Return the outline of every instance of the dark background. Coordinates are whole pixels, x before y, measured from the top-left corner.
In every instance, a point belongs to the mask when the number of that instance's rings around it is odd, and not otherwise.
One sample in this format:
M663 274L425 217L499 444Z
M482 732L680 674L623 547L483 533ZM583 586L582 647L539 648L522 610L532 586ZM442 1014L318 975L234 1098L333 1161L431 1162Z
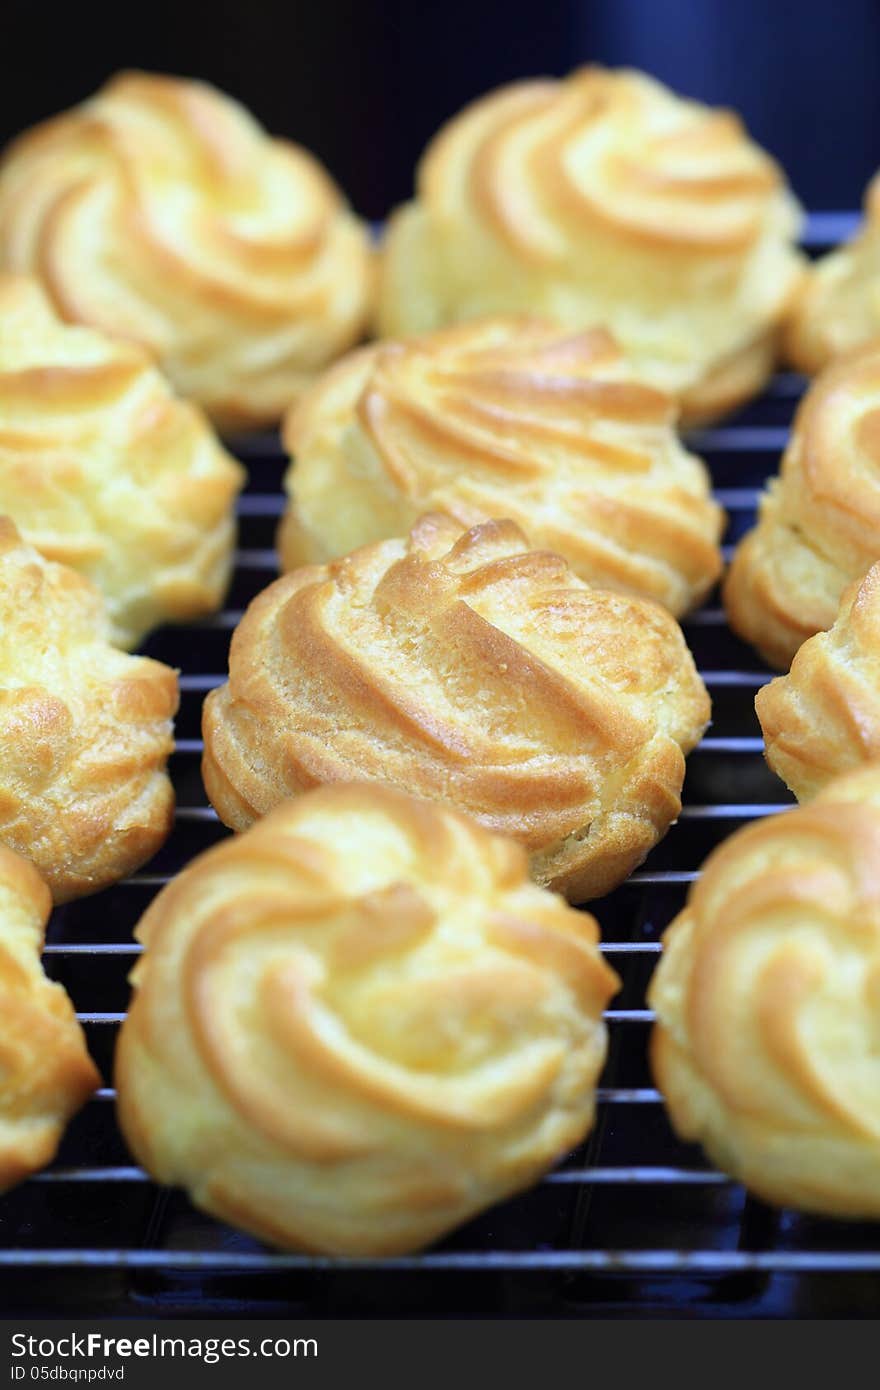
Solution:
M880 164L880 0L611 0L260 0L151 0L147 5L0 0L0 140L91 93L112 71L127 65L205 77L243 100L270 129L302 141L324 159L362 213L378 218L409 193L417 155L440 122L468 100L496 84L522 76L562 72L587 60L643 67L685 94L740 109L754 135L782 160L801 199L811 208L846 209L858 204L866 181Z

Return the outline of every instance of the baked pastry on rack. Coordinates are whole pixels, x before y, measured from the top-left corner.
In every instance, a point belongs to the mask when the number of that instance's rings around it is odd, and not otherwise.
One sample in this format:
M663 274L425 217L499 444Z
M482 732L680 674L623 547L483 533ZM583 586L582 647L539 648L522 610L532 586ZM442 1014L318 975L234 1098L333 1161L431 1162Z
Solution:
M830 361L880 337L880 177L878 173L866 190L864 223L858 233L851 241L812 263L797 298L785 335L785 352L792 365L809 375L817 372Z
M222 820L240 831L284 799L318 784L345 781L383 782L454 806L526 846L535 878L578 902L609 892L636 867L679 814L685 754L700 740L710 715L709 699L676 622L658 605L586 586L553 553L532 551L518 527L506 521L486 522L466 532L446 516L425 516L406 539L375 543L327 566L310 566L283 576L254 600L232 638L229 682L207 696L203 717L205 786Z
M100 889L136 869L156 852L171 830L174 797L165 766L173 747L172 722L178 699L176 672L156 661L123 653L109 643L109 624L99 592L75 570L48 561L21 540L10 519L0 517L0 840L36 864L58 903Z
M806 641L795 656L789 675L775 679L757 693L756 708L765 738L767 762L802 802L810 798L837 775L872 761L880 761L880 562L861 579L854 582L845 593L834 626Z
M839 1217L880 1219L880 1051L877 1046L880 948L880 768L876 764L831 782L810 804L742 829L710 856L684 910L665 934L663 956L648 995L658 1019L652 1042L653 1070L678 1135L701 1143L715 1164L767 1201Z
M561 80L534 80L500 87L452 118L431 141L418 168L416 197L394 215L386 236L377 322L385 337L422 333L448 323L495 313L536 312L576 330L603 323L613 330L641 373L682 400L684 418L692 422L728 411L758 392L773 371L779 331L801 279L804 261L795 248L802 215L778 165L749 138L736 114L683 99L643 73L588 66Z
M51 1163L68 1120L100 1085L100 1076L90 1058L72 1004L61 985L48 981L39 964L51 903L50 892L32 865L0 844L0 1193Z
M725 583L724 600L731 626L775 667L787 669L802 642L833 624L844 589L880 556L880 342L831 365L815 380L799 407L778 478L771 481L759 504L759 522L738 547Z
M700 603L721 572L719 541L724 515L712 499L704 464L685 450L675 434L675 407L666 395L641 383L605 330L570 334L535 319L498 318L462 325L404 343L382 344L355 352L331 370L287 417L284 438L295 462L286 482L294 499L281 528L280 547L285 568L333 558L367 542L404 534L424 510L443 510L467 526L493 516L509 516L525 529L534 544L560 552L580 577L617 590L657 599L677 615Z
M201 403L223 428L247 428L276 421L314 373L360 338L370 309L373 272L368 234L322 166L301 147L270 137L241 105L204 83L136 72L119 73L89 100L25 133L9 146L0 164L0 267L40 275L61 316L117 334L151 350L180 393Z
M349 1255L401 1254L435 1240L471 1216L528 1185L584 1138L593 1123L596 1081L607 1051L603 1009L620 982L599 953L596 921L529 882L524 851L449 810L379 786L323 788L282 806L250 830L202 854L157 896L136 931L146 948L131 977L135 996L116 1051L116 1082L121 1128L138 1160L161 1182L186 1187L196 1205L280 1247Z
M11 515L25 539L48 557L76 567L100 588L106 600L116 644L134 647L152 627L167 621L187 622L216 610L226 592L235 537L234 502L244 478L243 470L221 446L200 410L176 398L144 352L98 333L61 322L36 281L0 273L0 514Z

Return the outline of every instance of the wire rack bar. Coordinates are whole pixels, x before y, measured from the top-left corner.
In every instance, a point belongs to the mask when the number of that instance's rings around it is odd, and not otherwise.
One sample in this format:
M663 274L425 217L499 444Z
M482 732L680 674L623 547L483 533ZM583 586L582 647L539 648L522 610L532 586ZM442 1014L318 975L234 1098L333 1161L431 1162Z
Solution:
M596 1091L597 1101L601 1104L617 1103L622 1104L630 1104L661 1103L662 1098L657 1090L652 1088L620 1088L599 1086ZM91 1098L90 1103L101 1102L114 1102L116 1098L116 1090L112 1087L101 1087Z
M732 688L757 689L768 683L774 678L771 673L764 671L754 671L709 669L698 672L707 688Z
M766 426L760 427L734 426L692 431L686 435L686 443L698 452L719 454L728 452L745 453L753 452L781 454L788 440L789 427Z
M33 1267L110 1268L265 1274L299 1271L334 1272L366 1270L387 1272L442 1271L542 1271L651 1273L701 1273L721 1275L746 1272L797 1273L880 1272L880 1251L859 1252L824 1250L795 1251L691 1250L660 1249L614 1250L606 1249L450 1252L427 1252L421 1255L355 1260L340 1257L121 1248L117 1249L62 1249L0 1250L0 1267L14 1268Z
M113 1011L77 1011L76 1016L80 1023L96 1026L119 1026L125 1018L125 1013ZM653 1020L654 1016L650 1010L606 1010L603 1016L608 1023L649 1022Z
M731 1181L726 1175L711 1171L652 1167L586 1168L560 1169L547 1174L543 1181L549 1185L580 1184L598 1186L731 1186ZM157 1185L152 1177L142 1169L134 1166L96 1166L49 1169L34 1176L28 1180L35 1185L75 1183L80 1184L140 1184Z

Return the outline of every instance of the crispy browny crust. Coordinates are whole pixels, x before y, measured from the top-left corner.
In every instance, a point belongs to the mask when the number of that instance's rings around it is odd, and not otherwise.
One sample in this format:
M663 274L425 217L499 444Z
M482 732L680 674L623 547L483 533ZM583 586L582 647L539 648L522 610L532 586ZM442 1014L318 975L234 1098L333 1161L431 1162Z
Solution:
M159 662L122 653L109 644L107 617L97 591L77 572L48 561L22 542L10 520L0 517L0 839L38 866L58 903L97 890L131 873L157 851L172 828L174 797L165 766L173 747L172 720L178 704L177 673Z
M641 861L679 813L684 757L706 728L710 704L677 624L660 606L585 586L556 554L533 551L514 523L491 521L466 531L446 516L426 516L406 541L377 542L333 564L292 571L255 599L232 638L229 683L209 695L204 708L204 780L220 818L240 831L283 799L319 784L349 780L385 781L421 796L449 802L493 829L512 835L529 850L535 878L580 901L608 892Z
M741 830L709 858L685 908L666 933L662 960L648 994L658 1020L652 1042L652 1066L676 1131L684 1140L701 1142L712 1160L767 1201L840 1217L880 1219L880 1119L876 1038L880 955L880 772L875 765L834 781L809 805Z
M833 624L844 589L880 557L880 471L876 465L880 446L880 345L872 345L833 363L820 374L800 405L778 479L772 481L760 504L758 525L740 544L724 585L724 601L732 627L773 665L786 670L802 642Z
M205 83L135 72L119 73L88 101L24 134L9 147L0 166L0 265L39 276L63 317L121 335L152 350L181 393L199 401L226 428L248 428L274 422L319 368L360 338L371 307L373 267L368 235L323 167L301 147L269 137L242 106Z
M52 1161L68 1120L100 1084L99 1075L87 1052L84 1037L70 1001L61 986L46 979L39 964L45 929L51 907L50 893L33 866L0 844L0 1193Z
M699 603L719 576L722 512L713 501L703 463L685 451L675 433L675 409L666 394L639 381L607 331L596 329L572 335L540 319L503 318L475 321L416 339L358 351L332 369L286 418L285 441L295 461L287 482L294 497L278 538L285 568L332 558L366 542L404 533L424 510L443 510L466 526L491 517L510 516L538 546L559 551L582 579L658 600L678 615Z
M201 856L155 899L137 931L146 949L133 974L134 998L115 1059L120 1122L136 1157L161 1181L185 1186L198 1205L280 1246L345 1254L395 1254L423 1246L490 1204L532 1182L589 1131L607 1040L601 1012L620 982L600 956L596 921L529 882L524 851L456 814L385 787L358 785L319 789L280 807L252 828Z

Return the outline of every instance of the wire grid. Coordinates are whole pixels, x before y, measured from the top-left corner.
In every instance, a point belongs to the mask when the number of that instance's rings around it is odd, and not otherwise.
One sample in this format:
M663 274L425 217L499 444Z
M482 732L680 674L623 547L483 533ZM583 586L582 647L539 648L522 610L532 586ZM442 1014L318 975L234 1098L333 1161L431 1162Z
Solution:
M602 925L603 948L625 982L608 1015L610 1045L593 1135L535 1189L487 1213L425 1254L382 1261L343 1261L279 1254L195 1211L182 1193L161 1190L129 1159L114 1121L114 1093L107 1083L69 1128L56 1165L0 1200L0 1299L5 1310L320 1315L371 1313L606 1315L878 1314L880 1306L880 1228L829 1222L765 1208L673 1137L648 1071L646 987L658 957L660 933L679 910L705 856L740 824L785 809L792 799L765 766L753 699L770 672L729 631L716 597L685 622L686 635L713 700L713 724L689 762L681 820L627 883L592 908ZM109 1078L114 1041L127 1002L126 976L135 958L132 930L155 892L193 856L226 834L207 802L199 773L201 704L206 691L224 680L229 636L247 603L276 573L274 534L282 508L283 459L276 435L236 442L251 476L239 505L240 547L227 608L202 624L155 633L145 650L181 670L181 706L172 771L179 803L172 838L148 868L98 897L67 905L52 916L45 968L71 992L95 1059ZM753 521L758 486L776 468L803 381L785 373L735 422L692 438L712 470L717 496L729 514L728 552ZM806 245L816 249L852 229L851 215L826 214L811 219Z

